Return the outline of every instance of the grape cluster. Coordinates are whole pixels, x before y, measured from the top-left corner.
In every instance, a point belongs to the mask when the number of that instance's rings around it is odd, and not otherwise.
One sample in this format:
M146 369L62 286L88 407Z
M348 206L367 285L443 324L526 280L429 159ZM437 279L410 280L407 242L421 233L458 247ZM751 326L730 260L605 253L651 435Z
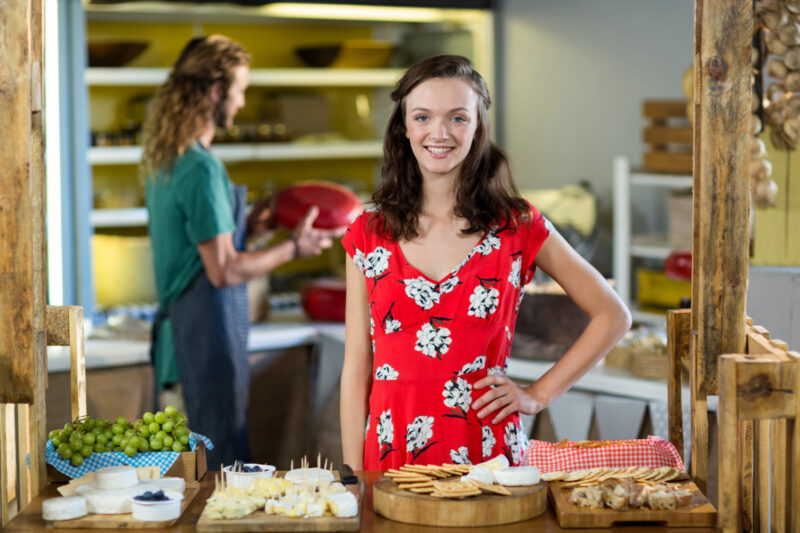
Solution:
M262 467L257 465L251 466L244 465L241 469L242 472L247 473L253 473L262 472L264 471Z
M190 431L186 426L186 418L173 406L169 406L157 413L145 412L142 418L130 423L123 417L118 417L114 422L99 418L95 419L90 416L81 417L73 423L66 423L62 429L50 431L49 437L62 459L70 461L73 466L80 466L93 452L123 452L129 457L135 456L138 452L161 451L183 452L189 450L189 437Z
M164 494L163 490L159 490L154 492L147 491L142 494L135 496L134 499L140 501L166 501L170 499Z

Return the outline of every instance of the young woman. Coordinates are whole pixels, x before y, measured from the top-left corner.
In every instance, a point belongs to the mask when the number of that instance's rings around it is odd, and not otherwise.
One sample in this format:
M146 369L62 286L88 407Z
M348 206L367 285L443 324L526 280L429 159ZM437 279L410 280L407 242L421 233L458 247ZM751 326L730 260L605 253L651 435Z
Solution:
M359 215L342 238L348 256L345 360L341 381L341 419L344 461L357 469L382 470L406 464L476 463L502 453L514 464L522 462L527 442L518 413L536 414L566 390L618 341L631 324L628 310L598 272L582 259L535 208L518 196L505 155L490 140L488 113L490 98L484 80L467 59L459 56L435 56L410 67L391 94L395 105L385 135L382 180L373 197L374 207ZM591 318L588 327L556 365L532 385L521 388L504 375L524 286L538 267L553 277Z

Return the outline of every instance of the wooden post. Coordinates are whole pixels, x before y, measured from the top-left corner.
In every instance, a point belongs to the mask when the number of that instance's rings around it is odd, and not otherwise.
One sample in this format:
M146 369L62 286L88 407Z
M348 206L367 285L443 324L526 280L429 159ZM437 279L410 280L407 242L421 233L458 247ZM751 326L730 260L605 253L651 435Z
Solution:
M668 410L669 440L676 448L684 461L684 451L683 416L682 405L682 364L684 359L689 359L690 345L691 310L687 309L667 311L667 344L669 361L668 386Z
M693 358L693 410L705 407L707 396L717 394L717 358L724 353L744 353L745 301L748 275L750 182L749 176L751 124L750 110L751 92L750 83L753 3L749 0L695 0L694 92L694 144L692 304ZM708 415L694 411L693 416L693 474L698 486L705 490L708 473L707 460L708 437L706 424L699 417Z
M737 367L735 355L721 357L719 369L720 380L719 387L720 391L719 410L719 469L718 526L723 533L741 533L740 483L738 478L739 468L737 409L736 372Z

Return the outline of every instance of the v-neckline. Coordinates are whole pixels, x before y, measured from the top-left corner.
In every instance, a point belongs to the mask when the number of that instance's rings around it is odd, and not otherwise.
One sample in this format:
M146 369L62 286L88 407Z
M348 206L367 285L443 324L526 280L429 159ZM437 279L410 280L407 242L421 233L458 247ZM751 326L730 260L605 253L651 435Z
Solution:
M492 231L491 227L490 229L486 231L478 242L474 245L463 259L452 269L439 280L435 280L415 266L407 259L398 239L394 241L397 249L398 256L402 261L406 265L412 269L423 278L436 285L440 285L446 281L452 276L465 266L476 252L478 248L488 237Z

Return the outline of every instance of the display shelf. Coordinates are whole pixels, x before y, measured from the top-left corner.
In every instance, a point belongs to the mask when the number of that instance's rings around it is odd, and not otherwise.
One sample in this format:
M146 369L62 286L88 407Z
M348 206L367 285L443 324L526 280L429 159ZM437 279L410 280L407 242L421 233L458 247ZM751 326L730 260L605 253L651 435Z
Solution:
M249 74L249 86L254 87L393 87L402 75L403 69L304 69L250 69ZM85 81L88 86L159 86L165 82L170 69L166 68L130 68L92 67L85 70Z
M669 244L666 235L656 234L654 235L635 235L631 236L630 253L630 257L635 257L661 260L666 259L674 248Z
M369 140L365 141L351 141L312 143L249 143L213 144L210 151L225 162L297 160L378 158L382 155L382 140ZM93 147L89 149L88 160L92 165L137 164L141 161L142 150L141 146L110 146L108 147Z
M693 183L693 176L683 175L678 175L660 174L637 172L630 172L630 185L655 186L673 188L691 188Z
M142 207L136 208L106 209L95 209L90 212L90 225L95 228L112 227L138 227L146 225L148 218L146 208Z

